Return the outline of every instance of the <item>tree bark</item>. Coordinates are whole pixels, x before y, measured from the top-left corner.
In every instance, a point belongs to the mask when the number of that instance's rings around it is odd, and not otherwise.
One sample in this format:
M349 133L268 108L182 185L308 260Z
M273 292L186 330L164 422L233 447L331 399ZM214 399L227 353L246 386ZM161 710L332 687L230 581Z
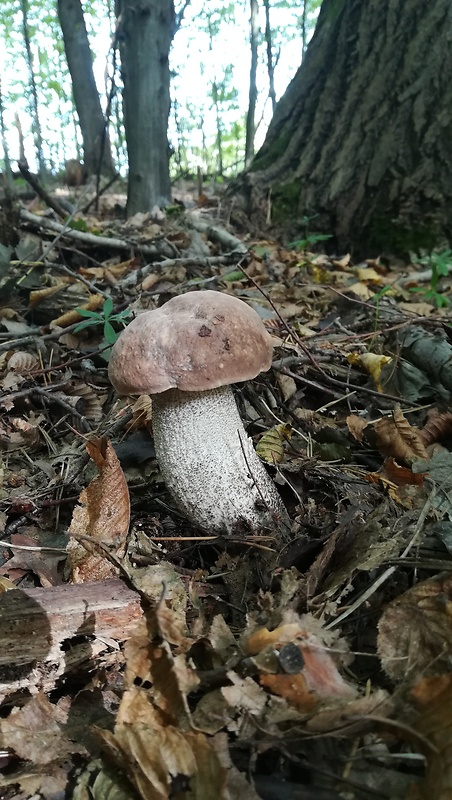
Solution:
M250 166L230 190L242 201L248 214L263 222L270 202L274 225L286 224L290 238L301 234L303 216L314 217L310 228L335 235L334 247L353 247L356 253L373 255L384 250L393 252L433 246L441 236L452 239L452 51L449 40L452 20L452 7L449 0L414 0L409 5L401 0L366 0L324 0L316 30L303 62L276 109L265 143Z
M0 653L0 701L20 689L43 688L48 691L55 687L56 679L82 665L94 662L108 651L108 640L122 641L127 640L142 614L139 595L131 590L118 578L101 582L73 585L67 584L57 587L7 591L0 595L0 639L2 646Z
M258 16L258 0L250 0L250 41L251 61L250 70L249 101L246 122L245 161L245 166L249 166L254 154L255 122L255 117L257 98L257 82L258 48L259 25Z
M32 116L33 122L32 127L36 152L36 157L38 168L40 174L44 173L44 162L42 144L42 134L39 116L39 107L37 89L34 72L33 57L31 49L28 20L28 0L21 0L22 22L22 27L26 52L26 57L29 75L29 87L31 96L30 100L32 108ZM23 136L21 140L19 131L20 147L20 158L26 159L23 150Z
M92 56L89 44L87 32L80 0L58 0L58 15L63 35L64 44L69 71L71 76L74 99L83 141L85 166L90 174L96 174L100 171L107 175L112 175L114 171L109 138L92 67Z
M273 39L270 18L270 0L264 0L265 14L265 35L267 64L267 72L269 83L269 88L268 95L271 101L273 114L275 112L276 104L276 94L274 80L274 69L273 44Z
M169 51L176 28L174 0L117 0L117 12L120 28L119 38L124 89L124 118L129 164L129 176L127 210L128 216L141 212L150 211L155 205L162 206L169 202L171 195L169 171L169 149L167 130L170 107L170 84Z

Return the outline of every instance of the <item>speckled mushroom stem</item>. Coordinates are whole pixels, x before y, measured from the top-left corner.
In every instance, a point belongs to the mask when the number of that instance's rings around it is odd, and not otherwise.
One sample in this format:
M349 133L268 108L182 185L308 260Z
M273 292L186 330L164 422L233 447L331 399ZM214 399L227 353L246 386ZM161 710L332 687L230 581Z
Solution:
M262 532L279 535L288 533L287 514L275 486L256 453L245 431L230 386L200 392L182 392L174 388L153 397L153 429L156 453L163 479L178 505L193 522L208 533L242 536L251 532Z

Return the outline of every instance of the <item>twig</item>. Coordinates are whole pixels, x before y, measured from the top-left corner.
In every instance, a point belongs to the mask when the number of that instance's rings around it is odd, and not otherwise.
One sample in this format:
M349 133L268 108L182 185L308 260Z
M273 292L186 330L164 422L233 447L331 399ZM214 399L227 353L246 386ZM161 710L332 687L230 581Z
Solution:
M33 189L39 197L63 219L64 219L68 216L68 212L43 188L36 177L31 174L26 163L21 160L17 162L20 171L26 181Z
M100 189L86 205L82 207L81 212L84 214L86 214L94 203L98 201L98 200L112 185L119 177L119 173L115 173L111 179L104 185L102 189Z
M334 628L355 611L374 594L381 585L388 580L398 567L392 566L385 570L367 590L363 593L340 615L325 626L325 630ZM428 497L421 512L412 537L410 541L401 554L400 559L404 559L414 545L422 530L426 519L431 508L434 497L436 493L436 488L434 487Z

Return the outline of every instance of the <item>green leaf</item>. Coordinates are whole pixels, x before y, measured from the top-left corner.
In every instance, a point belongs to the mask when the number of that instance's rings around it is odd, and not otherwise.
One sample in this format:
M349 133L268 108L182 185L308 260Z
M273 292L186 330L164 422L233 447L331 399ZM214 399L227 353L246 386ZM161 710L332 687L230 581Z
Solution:
M113 310L113 302L111 298L112 297L107 297L103 305L102 312L105 318L106 318L110 317L111 313Z
M85 309L81 308L77 308L76 311L80 316L95 319L97 323L101 322L103 321L103 317L99 312L95 312Z
M118 336L112 325L107 321L105 321L104 326L104 337L106 341L110 344L114 344L116 341Z
M92 326L96 324L97 323L92 320L86 320L86 321L79 323L75 329L74 327L74 333L78 332L85 328Z
M222 280L226 282L229 282L236 281L244 279L244 275L242 271L237 270L226 274L222 276Z

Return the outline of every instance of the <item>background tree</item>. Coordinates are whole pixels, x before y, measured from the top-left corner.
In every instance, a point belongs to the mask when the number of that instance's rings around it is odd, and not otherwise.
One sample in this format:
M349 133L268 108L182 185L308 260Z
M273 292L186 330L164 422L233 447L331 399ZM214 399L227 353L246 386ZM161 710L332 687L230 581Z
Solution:
M169 52L172 41L182 18L183 11L176 17L173 0L117 0L117 10L123 83L124 121L127 145L129 170L127 212L129 216L135 213L149 211L156 205L164 205L169 202L171 195L169 164L168 122L170 107L170 81Z
M39 113L39 109L38 94L37 90L29 32L28 17L28 0L21 0L22 22L23 35L26 52L26 59L28 68L31 109L31 114L33 121L32 127L36 152L36 158L38 166L38 170L41 174L44 170L44 161L42 143L42 134ZM22 137L20 159L24 157L23 138Z
M316 32L308 47L306 57L276 109L263 147L233 190L242 197L249 211L259 217L271 196L273 222L288 224L292 236L300 233L302 217L315 217L315 229L334 234L341 249L350 245L367 253L378 252L382 246L399 250L421 245L430 246L442 233L452 239L452 141L449 134L452 121L452 53L449 40L452 10L449 0L433 0L427 5L421 0L413 0L409 7L401 0L382 4L376 0L356 4L353 0L324 0Z
M72 81L73 94L83 140L84 162L90 174L97 174L98 170L107 174L112 174L114 170L108 133L92 68L92 55L90 47L82 8L80 0L58 0L58 15L62 31L67 61Z
M257 85L258 54L259 38L259 9L258 0L250 0L250 50L251 56L248 109L247 113L246 122L245 161L245 166L249 165L254 155L255 121L256 108L258 92Z

